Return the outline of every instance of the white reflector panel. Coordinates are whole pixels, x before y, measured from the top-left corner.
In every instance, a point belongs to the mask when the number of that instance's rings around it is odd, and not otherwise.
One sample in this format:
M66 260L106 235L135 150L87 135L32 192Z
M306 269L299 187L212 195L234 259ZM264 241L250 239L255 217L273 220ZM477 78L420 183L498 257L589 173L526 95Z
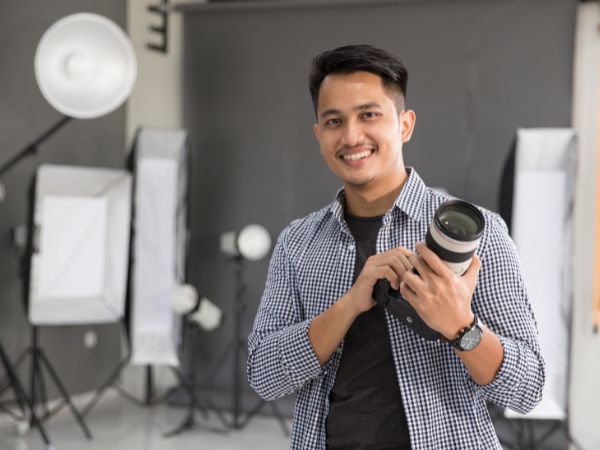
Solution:
M572 218L576 155L575 134L572 129L518 129L517 138L512 226L512 235L520 255L527 282L530 300L538 326L540 345L546 365L546 380L541 403L524 417L532 418L563 420L566 415L570 314L573 291L571 276L572 266ZM518 413L506 410L507 417L520 417Z
M29 308L29 321L36 325L56 325L112 322L120 319L124 312L129 246L131 199L131 177L126 171L47 165L42 165L37 172L33 221L35 246L31 261Z
M172 310L172 298L175 290L184 280L184 262L185 258L187 201L187 132L179 130L142 129L138 134L135 150L135 227L132 308L132 364L153 364L178 365L177 346L179 331L179 320Z

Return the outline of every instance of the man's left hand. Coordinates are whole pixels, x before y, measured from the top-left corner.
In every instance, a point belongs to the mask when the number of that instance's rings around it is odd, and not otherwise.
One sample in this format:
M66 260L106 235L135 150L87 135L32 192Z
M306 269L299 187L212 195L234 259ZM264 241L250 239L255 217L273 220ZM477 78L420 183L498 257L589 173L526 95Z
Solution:
M416 244L417 254L413 254L408 258L418 273L407 271L403 274L400 286L400 293L412 306L429 327L437 331L449 340L454 339L458 331L470 325L474 317L471 307L471 299L476 285L481 263L477 255L473 256L470 266L462 276L457 275L448 268L441 259L422 242Z

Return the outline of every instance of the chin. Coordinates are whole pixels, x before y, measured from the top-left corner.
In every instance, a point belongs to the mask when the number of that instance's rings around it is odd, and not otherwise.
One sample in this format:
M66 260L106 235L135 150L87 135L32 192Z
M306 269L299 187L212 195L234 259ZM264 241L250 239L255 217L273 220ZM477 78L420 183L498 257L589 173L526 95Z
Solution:
M365 187L369 185L373 182L374 178L372 177L364 177L366 178L358 179L348 179L344 181L346 185L356 188L361 188Z

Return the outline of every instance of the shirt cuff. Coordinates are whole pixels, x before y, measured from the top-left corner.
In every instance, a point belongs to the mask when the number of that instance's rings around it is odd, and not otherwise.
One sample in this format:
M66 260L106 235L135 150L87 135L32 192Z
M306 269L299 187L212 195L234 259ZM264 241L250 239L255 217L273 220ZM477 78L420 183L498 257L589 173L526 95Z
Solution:
M321 367L308 336L308 330L312 320L306 320L287 328L284 335L280 341L280 353L284 370L289 378L294 384L299 385L324 373L324 368Z
M518 344L511 339L500 336L498 337L503 347L503 360L497 373L493 380L489 383L484 385L478 385L471 378L471 380L485 395L491 399L501 396L510 396L512 392L516 391L524 378L527 365L522 363L521 358L521 350Z

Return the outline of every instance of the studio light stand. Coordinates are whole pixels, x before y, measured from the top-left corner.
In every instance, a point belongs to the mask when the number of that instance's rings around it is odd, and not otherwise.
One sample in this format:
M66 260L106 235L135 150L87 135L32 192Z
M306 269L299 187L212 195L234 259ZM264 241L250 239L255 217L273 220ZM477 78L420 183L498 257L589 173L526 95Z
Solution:
M30 402L34 409L36 404L39 403L42 409L42 414L34 419L44 422L58 412L64 405L68 406L73 416L78 423L87 439L92 440L92 435L81 413L74 404L70 396L57 372L44 352L39 345L39 327L32 324L32 340L31 347L25 350L14 365L18 368L25 360L27 356L31 356L30 383ZM48 402L44 371L48 374L61 395L61 401L52 409L48 409Z
M248 413L243 414L242 410L241 391L242 386L240 378L239 367L242 361L242 355L247 355L247 340L241 336L242 321L246 308L245 299L246 285L244 281L245 259L241 254L231 258L234 272L235 290L233 309L233 335L206 378L208 384L212 382L219 373L226 361L231 357L232 371L232 383L231 387L232 397L232 416L230 425L231 429L243 429L260 412L267 402L261 398ZM280 424L283 432L286 436L290 435L285 419L275 402L268 402L274 415Z
M19 380L15 369L21 364L19 362L13 366L7 356L0 341L0 354L7 378L8 383L7 388L11 387L14 393L16 401L23 412L29 412L31 424L38 429L47 448L50 448L51 443L40 418L35 411L35 398L33 388L31 391L31 398L28 398L22 385ZM22 160L27 157L37 155L39 146L58 131L73 118L64 115L62 118L0 166L0 179ZM32 345L34 349L37 345L37 330L34 328L32 339ZM0 192L2 192L2 196L0 196L0 202L4 200L6 193L4 186L0 184ZM32 364L31 375L33 380L35 368L40 366L33 359ZM32 356L37 353L32 351Z
M192 367L187 378L178 368L173 367L174 372L179 382L179 387L181 387L188 397L188 403L186 415L182 423L172 430L164 434L165 437L177 436L185 431L193 429L196 425L195 415L196 411L200 411L204 418L208 418L209 411L212 409L225 429L210 428L210 431L217 432L224 432L231 428L231 424L223 415L220 410L216 407L203 387L205 383L198 383L196 377L195 371ZM188 318L184 317L182 325L183 327L182 333L183 337L181 351L182 354L186 354L186 347L191 338L191 334L198 332L198 326L192 323Z
M246 308L245 298L246 286L244 279L245 261L241 255L233 258L235 283L234 310L234 336L226 352L233 351L233 408L232 427L235 429L244 429L252 419L260 412L267 402L261 398L256 404L246 415L242 415L241 410L241 392L239 367L243 353L247 358L247 340L241 336L242 321ZM290 435L285 419L275 402L268 402L274 415L280 424L285 437Z
M27 396L13 366L8 358L1 342L0 343L0 357L7 379L7 384L0 391L11 388L15 396L15 400L22 412L23 418L27 418L27 412L30 416L30 420L33 426L37 427L47 450L53 449L52 444L46 432L44 427L36 413L32 403Z
M120 106L129 96L135 83L137 68L133 46L124 32L113 22L102 16L85 12L64 17L53 24L43 35L37 47L34 59L35 77L39 88L46 100L63 115L58 121L0 166L0 179L18 163L26 157L36 155L38 147L74 118L81 119L90 119L106 115ZM89 440L91 435L81 413L77 410L56 371L39 345L38 325L32 323L31 346L19 356L17 363L12 365L0 342L0 355L7 377L8 384L3 390L11 387L21 410L30 414L31 423L38 428L47 447L52 446L42 423L66 403ZM46 403L47 395L43 372L47 372L60 393L63 401L50 411ZM15 368L24 362L27 356L31 356L30 391L28 398L17 376ZM35 405L38 400L43 400L44 417L37 416ZM30 226L27 250L31 256L33 231ZM6 193L4 186L0 182L0 203L4 200ZM24 278L31 276L28 270Z
M244 273L247 260L254 261L262 259L268 254L271 244L271 239L267 230L259 225L252 224L243 228L239 233L233 232L222 233L220 237L220 250L228 257L228 261L233 265L234 283L234 292L232 309L233 327L232 336L226 344L223 350L209 368L203 380L197 382L195 374L195 368L191 365L189 380L181 379L183 388L190 397L187 416L183 423L167 435L174 435L193 427L194 423L193 414L197 408L206 415L209 409L217 412L219 419L227 428L236 430L243 429L262 409L266 402L261 400L245 415L242 410L242 383L239 369L243 355L247 355L247 344L246 339L242 337L242 321L246 307L245 302L246 285L244 279ZM227 361L231 361L231 420L226 420L212 403L207 393ZM274 402L270 402L273 413L281 425L283 431L286 436L290 435L284 416ZM189 334L192 329L189 319L184 321L184 343L189 340ZM198 391L202 396L203 404L198 403ZM183 348L182 354L189 354L191 350Z

